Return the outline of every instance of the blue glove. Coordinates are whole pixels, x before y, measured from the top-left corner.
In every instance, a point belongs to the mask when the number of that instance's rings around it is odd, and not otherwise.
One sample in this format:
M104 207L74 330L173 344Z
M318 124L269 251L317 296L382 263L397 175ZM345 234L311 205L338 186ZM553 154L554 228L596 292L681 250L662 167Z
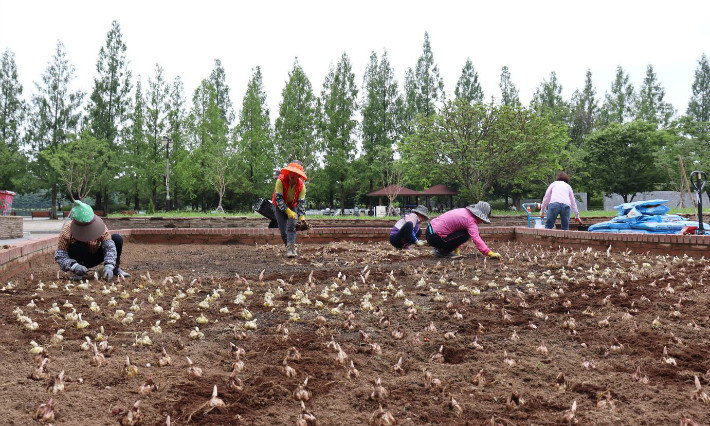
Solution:
M112 265L105 265L104 268L103 277L106 281L110 281L114 276L114 266Z
M70 269L74 274L82 276L86 274L87 274L88 270L86 267L78 263L74 263L71 267Z

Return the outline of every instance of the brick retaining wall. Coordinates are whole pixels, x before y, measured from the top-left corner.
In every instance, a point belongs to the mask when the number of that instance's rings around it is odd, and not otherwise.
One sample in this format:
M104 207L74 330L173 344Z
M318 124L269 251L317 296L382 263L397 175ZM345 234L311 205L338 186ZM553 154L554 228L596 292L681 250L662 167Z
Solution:
M8 239L23 238L23 218L20 216L0 216L0 239Z
M553 248L564 247L582 249L589 247L595 250L605 251L611 246L612 251L622 251L629 250L633 252L710 257L710 235L702 236L595 233L584 232L535 229L524 227L504 227L482 226L479 231L486 242L515 241L530 244L538 244ZM277 230L264 228L189 229L173 228L171 229L126 229L114 231L120 233L129 243L206 244L280 244L281 240ZM53 256L59 236L33 238L10 246L0 247L0 283L19 273L29 270L35 261L45 261L41 255ZM315 228L307 233L299 233L298 244L323 243L340 240L359 241L387 241L389 234L389 228L376 227L348 228L336 228Z
M103 218L104 222L109 229L146 229L163 228L172 229L177 228L181 229L206 228L265 228L268 224L267 218L230 216L226 217L167 218L159 217L137 217ZM391 228L397 220L393 218L392 220L363 219L312 219L308 222L315 228L330 228L334 227L351 228ZM527 226L527 216L492 216L491 221L494 226L510 227L515 226ZM596 223L609 220L608 217L584 218L586 226ZM570 223L571 229L577 229L577 223Z
M630 250L638 253L667 254L675 256L681 256L685 255L697 257L710 257L710 235L700 236L696 235L658 234L626 234L534 229L518 227L515 231L515 241L531 244L538 244L553 248L564 247L582 249L589 247L595 250L607 250L611 246L611 251L621 251Z

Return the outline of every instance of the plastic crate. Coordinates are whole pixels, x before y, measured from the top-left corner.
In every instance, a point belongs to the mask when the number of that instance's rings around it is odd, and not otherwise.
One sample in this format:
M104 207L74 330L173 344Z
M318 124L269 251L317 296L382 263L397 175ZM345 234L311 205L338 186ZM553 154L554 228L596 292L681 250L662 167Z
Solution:
M0 216L9 216L11 212L12 208L12 204L15 193L11 191L0 190Z

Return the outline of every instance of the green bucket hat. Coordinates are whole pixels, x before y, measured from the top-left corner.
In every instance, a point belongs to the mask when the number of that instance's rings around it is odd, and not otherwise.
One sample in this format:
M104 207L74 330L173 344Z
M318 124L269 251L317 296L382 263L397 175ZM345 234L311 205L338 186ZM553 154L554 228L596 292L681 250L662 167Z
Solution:
M71 225L71 232L73 237L77 240L83 242L89 242L97 239L104 233L105 225L101 218L95 215L92 208L88 205L80 201L75 201L71 213L72 222Z

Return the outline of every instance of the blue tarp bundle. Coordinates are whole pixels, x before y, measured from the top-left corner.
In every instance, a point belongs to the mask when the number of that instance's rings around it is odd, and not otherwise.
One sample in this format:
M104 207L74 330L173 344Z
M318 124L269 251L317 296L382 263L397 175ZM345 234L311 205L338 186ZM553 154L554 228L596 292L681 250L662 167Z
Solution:
M588 230L592 232L633 233L668 234L674 234L678 233L686 226L693 226L697 227L699 225L697 221L690 221L678 215L669 215L665 214L671 209L664 205L668 201L658 199L653 200L625 203L615 207L618 211L618 215L609 221L595 224L590 226ZM705 229L710 229L710 225L704 224Z

